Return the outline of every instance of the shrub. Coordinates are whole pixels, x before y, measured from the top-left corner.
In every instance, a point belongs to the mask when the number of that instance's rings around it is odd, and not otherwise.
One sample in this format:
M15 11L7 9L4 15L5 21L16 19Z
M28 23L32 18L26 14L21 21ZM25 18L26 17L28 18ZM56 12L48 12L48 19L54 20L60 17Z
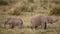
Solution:
M20 15L20 11L15 11L11 14L14 15L18 15L16 16Z
M52 3L59 4L60 4L60 0L52 0Z
M50 15L60 15L60 8L54 8L50 11Z
M28 2L33 3L34 3L34 0L28 0Z
M14 11L7 13L10 15L16 15L17 16L22 14L20 10L19 12L19 9L15 9Z
M24 5L23 8L22 6L20 10L26 12L33 12L34 8L33 6L30 6L27 4L28 5Z
M0 1L0 5L8 5L8 2L1 0Z

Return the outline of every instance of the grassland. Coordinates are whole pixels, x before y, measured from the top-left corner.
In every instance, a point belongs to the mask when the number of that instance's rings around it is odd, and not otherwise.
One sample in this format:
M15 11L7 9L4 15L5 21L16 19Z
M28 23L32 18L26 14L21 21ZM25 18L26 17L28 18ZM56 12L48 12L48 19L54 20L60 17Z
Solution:
M55 19L57 18L59 19L59 21L53 24L48 24L47 29L46 30L41 29L41 27L39 27L37 29L31 29L31 23L30 23L31 17L35 15L44 15L44 16L48 16L51 9L55 7L57 7L60 6L59 4L57 5L53 3L51 3L49 5L52 5L50 6L50 9L48 5L45 5L46 8L43 8L44 7L44 4L43 4L43 7L40 6L40 0L34 0L34 2L30 2L30 3L26 0L23 1L22 0L17 0L17 2L12 4L14 4L6 5L4 6L4 5L0 6L0 34L60 34L60 16L50 16L53 17ZM23 19L23 22L24 22L24 28L20 29L18 27L16 27L14 29L11 29L9 27L4 28L2 27L3 25L2 24L4 24L5 20L10 17L19 18ZM28 12L28 11L31 11L31 9L32 7L35 7L34 10L32 12ZM25 6L25 8L26 8L26 5L28 6L28 9L26 10L26 9L22 9L22 7L24 7ZM17 11L17 13L19 13L19 15L17 15L14 13L14 11ZM31 7L30 9L29 7ZM14 15L12 13L14 13ZM20 11L23 10L23 11ZM7 1L7 0L6 0ZM26 11L27 11L27 12ZM19 13L20 12L20 13Z

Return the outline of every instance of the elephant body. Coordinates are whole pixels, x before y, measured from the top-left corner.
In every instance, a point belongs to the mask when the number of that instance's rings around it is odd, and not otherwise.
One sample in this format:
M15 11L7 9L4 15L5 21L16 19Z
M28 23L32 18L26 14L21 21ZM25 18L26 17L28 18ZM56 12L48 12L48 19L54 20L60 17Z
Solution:
M33 16L31 19L31 23L32 27L37 28L39 26L40 26L45 29L46 29L47 25L47 23L49 23L53 24L56 20L55 21L52 17L48 16L43 16L39 15L37 16Z
M16 26L22 27L23 26L23 22L22 19L10 18L8 18L5 22L4 26L5 25L9 25L12 29L13 28Z

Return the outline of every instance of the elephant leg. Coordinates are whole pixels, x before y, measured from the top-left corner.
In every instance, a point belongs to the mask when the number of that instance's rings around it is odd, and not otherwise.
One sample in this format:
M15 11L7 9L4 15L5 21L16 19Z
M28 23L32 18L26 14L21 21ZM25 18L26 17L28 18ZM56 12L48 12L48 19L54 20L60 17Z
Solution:
M35 26L35 30L37 27L39 26Z
M18 24L18 27L20 28L24 27L20 24Z
M47 25L46 23L43 23L41 24L42 26L41 25L42 29L46 29Z
M44 24L44 29L48 28L47 27L47 23Z
M14 26L13 24L11 28L14 28Z
M14 25L12 24L8 25L11 27L9 28L14 28Z
M32 24L31 29L36 29L38 26L34 24Z

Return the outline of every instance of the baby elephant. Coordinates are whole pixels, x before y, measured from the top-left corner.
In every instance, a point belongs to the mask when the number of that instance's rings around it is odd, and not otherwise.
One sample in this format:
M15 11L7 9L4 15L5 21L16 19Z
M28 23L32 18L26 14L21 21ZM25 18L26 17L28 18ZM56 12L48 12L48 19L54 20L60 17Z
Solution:
M8 26L9 24L10 28L14 28L15 26L19 26L21 29L23 25L23 23L22 19L13 18L9 18L5 21L4 28L7 24Z
M33 16L31 19L31 23L32 27L36 28L41 25L42 28L45 29L46 29L47 25L47 23L51 23L52 24L56 22L57 20L56 18L56 20L51 17L47 16L43 16L37 15L39 16Z

